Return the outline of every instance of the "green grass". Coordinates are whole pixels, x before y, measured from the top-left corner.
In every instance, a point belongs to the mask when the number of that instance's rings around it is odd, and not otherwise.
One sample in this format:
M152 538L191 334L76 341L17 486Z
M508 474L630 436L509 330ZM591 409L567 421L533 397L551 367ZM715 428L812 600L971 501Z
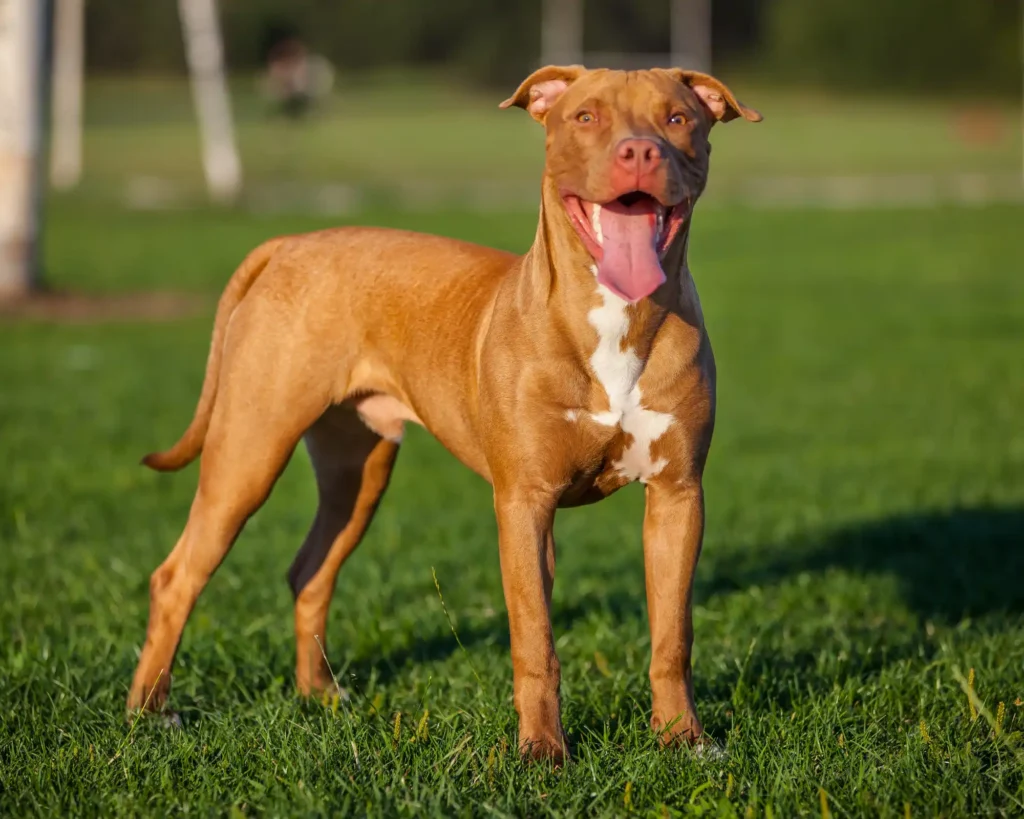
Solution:
M336 93L317 114L299 125L270 116L253 78L236 77L231 91L246 178L253 183L345 183L373 190L402 189L412 196L423 191L491 187L518 202L531 201L541 169L543 134L522 111L499 111L496 104L514 89L479 92L461 91L420 78L343 78ZM744 101L760 109L767 119L755 128L735 123L716 132L714 188L726 191L750 177L976 172L1014 174L1021 168L1020 106L1004 102L982 106L994 123L990 141L963 139L961 125L980 119L977 104L960 99L925 100L854 98L770 87L754 79L726 77ZM199 142L187 84L177 79L96 79L86 89L85 190L119 196L131 178L148 176L171 180L199 197L202 187Z
M1020 815L1024 808L1024 432L1021 425L1024 307L1019 208L832 213L719 210L698 213L691 253L720 369L720 411L707 476L708 532L697 580L695 675L698 706L708 731L728 749L723 760L658 749L648 729L647 634L640 535L642 493L632 488L597 506L561 513L553 618L563 670L564 716L576 761L559 773L516 760L510 662L489 489L420 431L411 431L388 494L366 541L341 574L330 620L328 656L353 698L335 710L294 696L290 597L283 575L313 513L315 491L304 453L297 457L207 589L185 632L171 696L184 728L124 722L123 705L146 620L148 575L169 550L185 519L197 472L159 476L136 466L140 454L175 440L192 413L206 356L209 316L160 324L60 325L24 322L0 324L0 812L8 815L343 814L820 816L824 797L832 816ZM156 287L215 294L246 250L269 233L319 226L309 219L262 219L220 212L132 214L60 202L53 207L45 245L53 282L101 292ZM522 248L534 231L532 214L377 213L360 217ZM985 714L974 720L958 676L971 669L978 698L991 718L1006 704L999 735ZM437 597L434 569L465 650L459 650Z

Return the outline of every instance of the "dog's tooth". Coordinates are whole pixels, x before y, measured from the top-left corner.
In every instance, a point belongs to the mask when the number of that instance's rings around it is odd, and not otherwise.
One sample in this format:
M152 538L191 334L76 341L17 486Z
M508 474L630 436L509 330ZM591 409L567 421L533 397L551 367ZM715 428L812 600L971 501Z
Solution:
M598 203L593 204L593 210L591 219L593 227L598 244L603 244L603 237L600 219L601 207Z
M660 206L657 210L656 219L657 217L657 232L659 236L662 232L664 227L665 219L665 209Z

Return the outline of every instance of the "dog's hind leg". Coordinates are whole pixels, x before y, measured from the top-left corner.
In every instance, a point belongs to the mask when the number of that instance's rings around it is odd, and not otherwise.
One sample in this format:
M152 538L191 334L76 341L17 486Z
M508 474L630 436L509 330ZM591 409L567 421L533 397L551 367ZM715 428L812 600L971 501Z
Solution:
M199 483L185 529L173 551L150 578L150 612L146 638L129 693L128 709L161 710L170 689L170 673L184 625L202 589L227 553L248 518L262 505L301 437L330 403L328 378L322 385L312 372L309 361L296 356L294 350L280 342L281 336L266 331L266 315L256 324L238 323L232 330L231 349L225 351L224 366L201 457Z
M307 695L331 689L334 683L324 653L327 614L338 570L359 543L370 523L380 499L386 489L399 446L398 441L382 437L365 426L353 407L347 404L330 408L306 433L305 440L317 478L319 504L313 524L288 573L289 582L295 596L295 628L297 645L296 678L298 691Z

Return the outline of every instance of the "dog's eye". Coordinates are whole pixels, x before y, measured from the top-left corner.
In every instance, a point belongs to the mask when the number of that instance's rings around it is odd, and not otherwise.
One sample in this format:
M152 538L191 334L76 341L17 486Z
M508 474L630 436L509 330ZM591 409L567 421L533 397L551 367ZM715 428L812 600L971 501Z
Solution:
M681 113L676 112L669 117L668 122L671 125L681 125L685 124L686 120L685 116Z
M580 111L575 118L577 122L584 123L589 123L594 122L596 118L595 115L588 111Z

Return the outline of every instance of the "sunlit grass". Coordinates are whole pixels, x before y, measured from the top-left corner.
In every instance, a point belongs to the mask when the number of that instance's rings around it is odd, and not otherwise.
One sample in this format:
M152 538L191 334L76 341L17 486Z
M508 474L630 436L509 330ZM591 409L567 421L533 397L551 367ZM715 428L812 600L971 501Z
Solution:
M632 488L599 505L561 513L553 619L563 670L564 716L576 761L559 773L517 761L510 658L489 489L424 433L411 430L388 493L366 542L342 571L331 614L326 653L350 700L301 703L294 693L291 601L283 575L313 513L316 490L301 452L204 593L185 633L171 695L183 729L125 722L123 704L146 622L148 577L180 533L197 474L155 475L137 466L139 455L173 441L185 426L198 396L209 333L209 316L159 324L63 325L21 322L0 327L0 812L12 815L166 815L179 812L287 815L541 815L902 816L1018 815L1024 802L1021 732L1024 728L1024 435L1021 424L1024 279L1020 274L1020 208L978 210L846 213L715 211L697 213L691 256L719 365L719 417L707 475L708 533L697 580L695 675L698 706L708 730L728 751L721 760L659 750L648 729L647 634L640 535L642 493ZM84 290L187 289L213 298L245 251L268 235L326 224L297 217L273 219L218 212L139 214L57 202L45 235L49 277L60 286ZM522 249L533 234L534 214L406 214L378 211L358 218Z

